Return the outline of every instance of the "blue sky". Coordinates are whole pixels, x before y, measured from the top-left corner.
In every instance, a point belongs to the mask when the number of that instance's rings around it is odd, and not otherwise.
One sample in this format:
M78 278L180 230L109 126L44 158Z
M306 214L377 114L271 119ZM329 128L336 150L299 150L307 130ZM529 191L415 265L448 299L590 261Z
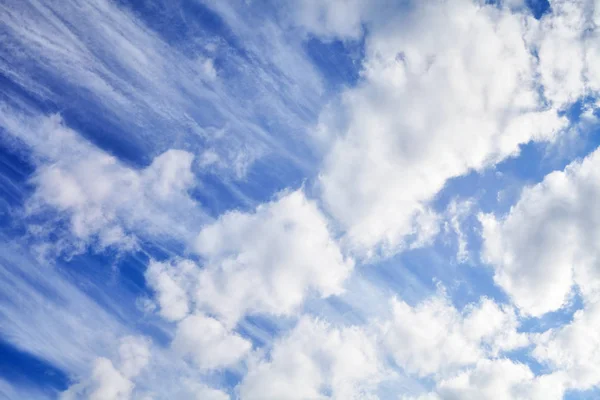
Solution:
M600 250L599 244L600 145L600 3L596 1L452 1L314 0L249 2L240 0L70 1L7 0L0 9L0 399L198 399L209 400L243 399L592 399L600 394Z

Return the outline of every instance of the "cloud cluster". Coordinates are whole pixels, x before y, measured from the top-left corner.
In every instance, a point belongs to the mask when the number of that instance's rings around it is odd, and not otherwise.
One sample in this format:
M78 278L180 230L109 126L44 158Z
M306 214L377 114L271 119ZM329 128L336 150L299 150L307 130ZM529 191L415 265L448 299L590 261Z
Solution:
M335 328L324 322L305 317L300 320L292 331L274 343L268 359L256 357L250 361L247 374L239 387L240 398L251 400L283 399L290 400L313 399L368 399L377 383L382 379L383 374L380 356L374 340L363 329L356 327Z
M537 376L526 365L514 362L508 359L499 359L497 360L482 360L473 368L463 372L451 378L439 381L436 385L436 391L416 397L405 399L428 400L475 400L480 399L511 400L515 399L522 400L557 400L562 399L565 392L564 378L556 374Z
M600 385L600 340L597 333L600 328L600 305L597 301L586 305L585 309L576 312L572 322L537 335L533 340L536 345L532 353L537 360L564 374L563 380L568 387L575 389L584 390Z
M94 361L91 374L88 378L83 380L72 386L66 391L61 394L61 400L73 400L82 398L86 398L92 400L125 400L129 399L136 385L132 381L150 361L150 353L148 339L137 337L129 336L121 339L121 344L119 348L119 353L120 365L116 368L112 361L101 356Z
M520 198L507 215L500 218L487 214L479 216L483 225L484 249L484 259L494 266L496 282L511 296L514 302L523 312L537 316L561 308L569 299L573 285L577 286L586 299L597 300L600 288L600 276L597 266L600 249L597 238L599 232L600 216L595 206L600 190L598 171L600 163L600 152L596 151L581 161L575 161L563 171L557 171L547 175L541 183L524 189Z
M289 315L300 307L308 294L313 293L323 297L341 293L343 283L353 268L353 261L343 256L328 228L327 221L313 201L306 198L302 190L284 193L271 202L260 205L255 211L248 213L234 211L224 214L216 221L203 227L197 237L194 248L202 258L202 266L183 260L168 264L155 262L151 263L146 274L148 281L156 291L162 315L173 320L180 319L194 308L217 315L229 326L234 326L241 317L247 314Z
M251 343L240 336L234 333L229 332L223 324L217 320L200 314L196 314L187 317L178 324L175 336L172 343L173 348L182 355L190 355L193 360L201 370L211 370L218 369L234 365L243 357L248 353L251 348Z
M343 116L342 120L324 115L320 127L321 136L330 138L330 149L325 157L319 180L323 200L328 210L345 229L347 239L356 252L368 256L379 250L385 253L395 252L402 247L407 235L418 233L422 229L415 217L427 209L427 204L449 179L474 170L480 170L519 152L519 145L532 141L550 141L566 126L566 119L558 116L557 111L547 106L539 92L537 60L527 40L533 17L503 8L466 0L448 2L417 2L406 9L380 17L373 23L366 39L362 78L357 87L342 93L339 107L333 107L328 111Z
M58 220L66 219L69 231L55 244L60 253L61 247L67 252L82 252L90 244L101 249L112 247L122 250L136 249L138 236L157 237L168 235L183 241L190 240L192 222L198 223L207 219L199 205L186 193L195 183L192 169L193 155L186 151L171 149L155 157L150 165L141 170L125 165L115 157L97 148L65 124L59 115L41 116L35 113L19 112L5 105L1 105L3 111L2 124L14 140L22 141L34 151L32 157L37 168L30 181L36 189L25 205L26 217L56 216ZM56 223L51 222L45 225L30 224L29 229L32 234L42 236L49 230L57 233Z
M504 352L528 345L527 335L517 332L518 322L514 312L509 308L500 307L492 300L485 298L477 304L471 304L461 313L450 304L445 296L436 296L414 307L396 299L391 302L392 318L382 325L383 337L387 351L394 359L397 364L410 373L420 376L435 374L445 374L473 364L486 357L494 357Z

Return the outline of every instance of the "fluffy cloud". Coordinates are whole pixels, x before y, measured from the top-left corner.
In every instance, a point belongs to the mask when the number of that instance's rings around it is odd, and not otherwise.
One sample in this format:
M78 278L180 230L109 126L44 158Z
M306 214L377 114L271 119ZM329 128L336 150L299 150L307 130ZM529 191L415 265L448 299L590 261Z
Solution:
M451 400L475 400L482 399L509 400L539 400L562 399L565 389L562 377L558 375L546 375L535 377L527 365L519 364L507 359L500 359L496 360L481 360L473 369L463 372L452 378L437 383L437 392L440 399Z
M151 357L149 343L147 339L134 336L128 336L121 339L121 343L119 349L120 369L125 377L136 377L149 362Z
M547 365L551 368L563 373L567 376L566 383L570 388L586 390L600 384L600 339L597 334L600 329L600 303L595 302L586 305L585 309L576 312L572 322L563 326L556 328L535 336L533 340L536 346L532 353L537 360Z
M198 266L194 262L187 260L181 260L177 262L169 263L156 262L153 259L149 264L145 274L147 283L153 288L156 293L158 303L160 307L159 313L165 318L172 321L183 319L190 311L192 306L190 296L193 296L200 271Z
M462 313L453 307L445 296L439 294L414 307L397 300L392 300L392 318L381 325L384 345L387 351L394 359L397 364L408 372L421 376L440 373L447 374L455 371L462 367L472 364L487 356L496 356L502 352L527 345L528 341L526 336L517 332L518 322L514 313L511 309L498 306L494 301L484 298L477 304L470 304Z
M560 0L551 1L552 12L545 15L539 23L532 24L529 39L532 46L536 49L539 59L539 70L545 98L559 108L563 107L575 101L581 96L596 94L600 89L600 70L598 62L600 58L600 47L599 42L600 32L597 28L600 24L600 3L594 0L578 0L574 1Z
M302 190L293 192L280 195L278 199L260 206L252 213L229 212L221 216L215 223L205 226L198 235L195 248L204 260L204 266L198 275L198 283L194 299L197 306L218 315L229 323L235 323L239 317L247 313L268 313L276 315L290 314L300 306L309 290L324 296L340 293L345 279L353 268L353 262L342 255L338 246L328 230L327 221L314 202L306 198Z
M158 236L165 235L183 240L190 240L191 222L198 223L206 219L200 207L187 194L187 190L195 183L192 170L193 154L180 150L169 150L157 156L150 165L140 170L126 166L115 157L95 147L66 125L58 115L46 117L22 114L1 105L3 111L0 122L13 137L28 144L33 150L32 160L38 166L31 180L36 190L26 204L26 214L34 221L48 217L47 210L58 211L58 221L66 220L69 233L57 241L57 246L72 252L82 252L89 243L102 249L111 246L125 250L136 248L138 235ZM60 225L56 219L45 225L30 224L30 233L43 236L50 229L56 234Z
M496 282L510 295L517 306L527 314L538 315L561 308L569 298L572 288L575 283L587 299L597 299L600 292L600 272L597 267L600 248L598 237L600 233L600 214L596 206L596 200L600 195L600 151L596 151L581 161L572 162L564 171L557 171L547 175L541 183L525 189L517 203L504 218L497 218L492 215L481 215L484 241L484 260L494 266Z
M178 324L176 334L172 344L173 348L181 354L190 356L201 370L211 370L231 366L238 362L251 348L251 343L238 335L230 332L224 327L222 323L212 318L200 314L196 314L187 317Z
M357 327L335 328L322 321L303 317L289 334L275 343L268 359L262 358L251 360L248 372L238 389L242 400L262 400L275 399L279 400L324 399L368 399L370 392L382 378L382 370L375 341L365 331Z
M66 391L61 394L61 399L66 400L73 400L82 398L86 398L90 400L126 400L130 399L135 386L131 379L137 376L144 367L148 364L150 357L149 344L147 340L143 338L130 336L122 338L119 350L120 367L116 368L111 360L104 357L99 357L94 361L92 371L90 377L72 386Z
M203 257L203 266L199 267L194 262L183 260L164 263L151 262L146 273L147 282L156 292L162 316L171 320L179 320L195 309L214 314L229 326L235 325L239 318L247 314L260 313L279 315L288 315L296 311L310 292L325 296L342 293L342 284L353 268L353 261L344 257L328 229L327 222L314 201L307 199L302 190L289 193L282 194L274 201L260 205L254 212L246 213L235 211L226 213L213 223L204 226L200 232L195 243L195 249Z
M552 140L566 122L554 110L545 108L538 92L535 60L524 38L532 17L491 5L463 0L459 1L417 2L401 12L382 16L373 25L366 40L366 55L363 67L363 78L357 87L342 93L341 107L332 107L329 111L345 117L332 117L326 113L319 128L320 136L332 138L319 179L323 199L328 210L345 228L349 242L360 254L371 255L374 248L392 252L402 245L406 235L419 233L419 225L415 218L449 178L459 176L473 169L482 169L518 152L520 144L532 141Z

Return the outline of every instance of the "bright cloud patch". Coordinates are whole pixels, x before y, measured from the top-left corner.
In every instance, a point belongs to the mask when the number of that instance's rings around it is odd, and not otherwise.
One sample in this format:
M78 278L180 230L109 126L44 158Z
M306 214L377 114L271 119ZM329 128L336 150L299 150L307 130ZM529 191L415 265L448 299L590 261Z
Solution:
M462 373L452 378L439 382L437 391L440 399L451 399L472 400L484 398L491 398L500 400L519 399L525 400L562 399L565 389L561 376L550 375L535 377L529 368L523 364L515 363L507 359L501 359L492 361L482 361L473 369Z
M599 329L600 319L600 312L598 303L587 304L586 309L576 312L572 322L562 327L553 329L538 335L534 339L536 346L532 354L537 360L565 373L567 377L566 384L570 387L577 389L588 389L600 384L599 364L600 360L600 341L595 333Z
M203 213L186 193L195 182L192 170L193 155L185 151L172 149L155 157L152 163L141 171L125 166L115 157L96 148L67 126L58 115L43 117L20 114L9 108L5 108L3 118L7 131L17 140L22 140L36 151L34 159L38 167L30 182L37 188L25 206L25 213L35 218L49 210L58 212L57 220L49 222L51 226L30 224L29 229L32 234L43 236L52 233L52 222L58 224L63 216L67 219L71 236L61 237L54 246L58 252L77 253L85 251L85 246L92 244L102 249L112 247L124 250L133 250L137 245L137 236L147 236L164 235L166 231L184 238L188 234L183 214L187 214L186 219L204 220ZM41 245L40 251L45 252L50 250Z
M356 327L337 329L324 322L303 317L290 334L275 343L268 360L251 360L248 373L239 389L243 399L325 399L329 398L342 399L361 399L374 398L369 394L382 377L380 362L375 344L366 332Z
M108 358L100 357L94 361L92 372L90 377L74 385L61 395L61 399L68 400L81 398L83 397L92 400L102 400L106 399L123 400L130 398L134 389L135 385L130 379L135 378L148 363L150 358L150 354L147 341L141 338L131 337L126 337L121 340L121 344L119 349L120 357L120 366L116 368Z
M485 298L478 304L469 306L462 314L452 306L444 296L432 298L413 308L403 302L394 299L391 304L393 318L382 325L383 336L385 345L398 364L409 372L422 376L439 373L443 374L474 363L486 356L497 356L502 352L527 345L528 341L526 336L517 332L518 323L514 312L509 309L503 309L491 300Z
M251 214L236 212L227 213L216 222L203 228L197 237L195 249L203 257L205 264L199 274L195 300L200 307L204 307L231 322L237 320L243 313L271 313L277 315L289 314L299 307L309 291L314 291L320 295L325 296L342 293L342 284L352 269L353 261L342 255L338 246L330 234L327 221L317 207L316 203L306 198L302 190L281 195L277 200L260 206Z
M504 218L499 219L490 215L481 215L485 243L485 260L495 266L495 279L512 297L515 303L525 312L535 315L558 309L568 301L573 285L577 285L585 297L595 300L600 292L600 276L596 265L600 250L597 239L600 216L596 210L595 203L600 193L598 170L600 163L600 152L595 152L580 162L574 162L564 170L551 173L540 183L524 190L518 202Z
M180 353L185 355L189 354L201 369L206 370L216 369L233 365L243 357L251 349L251 344L246 340L236 334L227 332L226 328L218 321L212 318L197 314L185 318L178 326L172 346Z
M537 88L535 59L524 38L528 30L527 17L489 6L484 6L467 1L419 3L397 20L375 25L367 41L363 80L357 87L342 94L342 109L348 120L330 127L327 118L321 128L334 138L319 179L327 207L346 229L349 240L360 251L369 253L373 247L380 245L387 251L393 251L403 242L405 235L418 232L420 226L414 219L449 178L464 174L472 169L479 170L519 151L519 145L530 141L551 140L567 122L543 104Z

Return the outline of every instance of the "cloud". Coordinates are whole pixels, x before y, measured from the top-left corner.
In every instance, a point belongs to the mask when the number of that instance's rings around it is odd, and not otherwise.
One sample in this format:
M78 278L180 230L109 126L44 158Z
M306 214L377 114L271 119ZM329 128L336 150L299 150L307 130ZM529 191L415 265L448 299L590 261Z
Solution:
M193 296L200 271L198 266L193 262L185 259L175 263L162 263L151 260L146 270L145 275L148 285L154 289L160 308L159 312L165 318L173 321L180 320L190 313L191 305L189 296Z
M136 377L140 372L149 362L151 357L148 339L141 337L131 336L127 336L121 339L121 343L119 349L119 357L121 363L119 369L125 377Z
M600 303L595 302L586 305L584 309L577 311L570 323L564 325L534 336L533 341L535 345L532 355L540 362L565 375L565 383L570 388L585 390L600 385L600 340L597 333L600 328Z
M507 215L499 218L489 214L482 214L480 218L483 228L484 246L483 259L494 267L494 279L511 297L514 302L524 313L536 316L561 308L568 301L573 285L577 286L586 299L597 299L600 292L600 275L596 266L600 251L597 238L599 233L600 215L596 210L595 203L600 193L599 177L600 151L596 151L581 161L576 161L567 166L564 171L555 171L546 176L542 182L524 189L519 200L511 209Z
M519 145L532 141L551 141L565 125L567 120L545 105L538 92L536 61L525 40L532 17L494 6L464 0L449 2L418 2L403 10L380 15L372 25L367 39L361 80L357 86L342 93L339 107L332 107L322 116L319 130L322 135L332 138L330 149L325 157L318 181L326 208L346 231L346 239L357 253L369 256L380 250L385 254L394 253L405 244L405 236L420 232L415 217L444 185L448 179L488 167L505 158L519 153ZM327 112L345 116L341 119L328 116Z
M181 354L190 356L201 370L209 370L232 366L239 361L251 350L251 343L235 333L230 333L222 323L212 318L199 314L195 314L187 317L178 324L175 336L172 343L173 348Z
M248 400L260 400L275 399L279 400L308 399L364 399L375 398L370 393L383 376L376 344L366 332L358 327L336 328L325 322L304 316L289 334L275 342L268 358L256 358L250 361L247 374L238 388L241 398Z
M234 323L246 313L264 313L276 315L288 315L296 311L310 292L323 296L342 293L342 284L353 268L353 262L343 256L328 227L328 222L314 201L307 199L301 189L293 192L280 194L277 199L259 206L251 213L232 211L223 215L214 223L204 226L197 237L195 248L205 264L198 274L198 281L194 296L196 306L215 314L229 323Z
M451 400L475 400L485 398L501 400L511 400L515 399L526 400L537 400L562 399L565 391L565 387L560 375L544 375L535 377L527 365L514 362L508 359L499 359L497 360L482 360L472 369L461 373L455 377L437 382L437 391L440 399Z
M465 218L472 214L472 211L474 200L471 199L463 201L458 201L455 199L448 204L446 211L446 220L444 224L444 229L446 233L452 231L456 234L457 248L456 258L458 262L463 263L469 261L469 252L467 235L461 226Z
M381 324L382 338L386 350L400 367L411 373L421 377L436 374L446 375L473 364L486 357L497 356L503 352L525 346L529 343L526 335L517 332L518 321L513 311L508 307L501 307L491 300L484 297L478 304L470 304L462 313L453 307L444 295L437 295L413 307L401 301L395 299L391 301L391 318Z
M94 361L91 376L87 379L73 385L66 391L61 394L61 399L65 400L78 399L84 397L90 400L129 400L136 384L134 384L130 379L138 375L143 368L148 364L150 357L149 344L146 339L129 336L121 339L121 345L119 349L121 366L116 369L111 360L103 357L99 357Z
M229 326L234 326L241 317L248 314L290 315L298 310L307 295L314 293L324 297L343 292L342 284L353 269L353 261L343 256L337 243L330 233L327 220L314 201L307 199L302 189L293 192L283 193L271 202L260 205L252 212L231 211L223 215L213 223L205 225L196 238L195 249L202 258L201 267L194 262L182 259L169 262L150 262L146 275L147 282L156 292L161 315L170 320L180 320L196 309L215 315Z
M230 400L230 396L226 393L220 390L209 387L203 384L199 384L195 382L187 382L187 386L189 386L190 390L191 396L185 399L189 398L191 400ZM184 398L178 397L183 400Z
M600 56L599 33L597 28L600 21L600 5L592 0L582 0L574 1L556 0L551 3L552 12L545 15L539 23L534 24L530 33L530 40L537 52L539 59L539 70L544 91L544 97L558 108L562 108L575 101L582 96L597 94L600 89L600 69L597 64Z
M258 157L274 153L296 166L303 165L296 152L305 145L287 132L296 132L304 129L306 121L320 103L321 79L298 46L283 40L283 33L273 22L257 19L257 10L246 6L242 15L231 20L235 13L222 10L230 5L201 6L224 22L223 29L237 39L230 41L185 18L186 6L163 0L156 4L156 19L175 17L169 22L185 28L177 32L179 40L174 40L137 12L134 8L104 0L81 4L52 1L47 2L10 0L3 8L0 17L6 36L5 57L0 62L0 71L32 98L44 104L56 104L58 108L65 106L69 114L87 126L100 129L103 143L116 143L138 152L142 157L167 151L174 143L180 143L193 153L210 148L227 162L218 165L220 175L227 179L245 171ZM280 128L274 136L262 125L265 115ZM216 79L215 59L226 69L225 79Z
M75 399L84 396L92 400L128 400L135 385L122 375L119 371L115 369L111 361L105 358L100 358L95 361L92 374L89 381L84 384L86 385L70 389L60 397L65 400Z
M127 329L121 320L100 305L66 277L56 267L41 263L32 256L28 247L12 244L7 240L2 240L0 247L0 290L7 300L0 302L0 323L3 337L12 345L50 363L70 376L76 376L84 372L97 354L104 354L118 342L120 337L127 334ZM115 309L114 299L103 298L103 303L110 309ZM120 294L112 293L116 298Z
M304 29L312 34L328 39L337 38L358 40L363 33L362 24L363 15L368 6L367 2L363 0L339 0L331 1L309 0L303 0L293 3L292 8L291 23Z
M140 170L125 165L115 157L97 148L66 125L59 115L44 116L30 110L20 112L5 105L0 105L4 111L1 121L12 137L25 143L33 151L31 157L37 168L30 181L36 189L25 205L26 216L38 221L51 218L47 224L29 223L29 232L44 239L44 234L51 230L55 234L60 231L57 225L64 217L68 227L67 237L60 237L55 247L67 253L81 253L89 244L100 249L111 247L121 250L131 250L137 247L138 237L154 237L167 236L185 242L191 240L190 233L198 228L192 226L208 219L197 203L189 197L187 192L195 183L192 165L194 157L191 153L181 150L171 149L155 157L150 165Z

